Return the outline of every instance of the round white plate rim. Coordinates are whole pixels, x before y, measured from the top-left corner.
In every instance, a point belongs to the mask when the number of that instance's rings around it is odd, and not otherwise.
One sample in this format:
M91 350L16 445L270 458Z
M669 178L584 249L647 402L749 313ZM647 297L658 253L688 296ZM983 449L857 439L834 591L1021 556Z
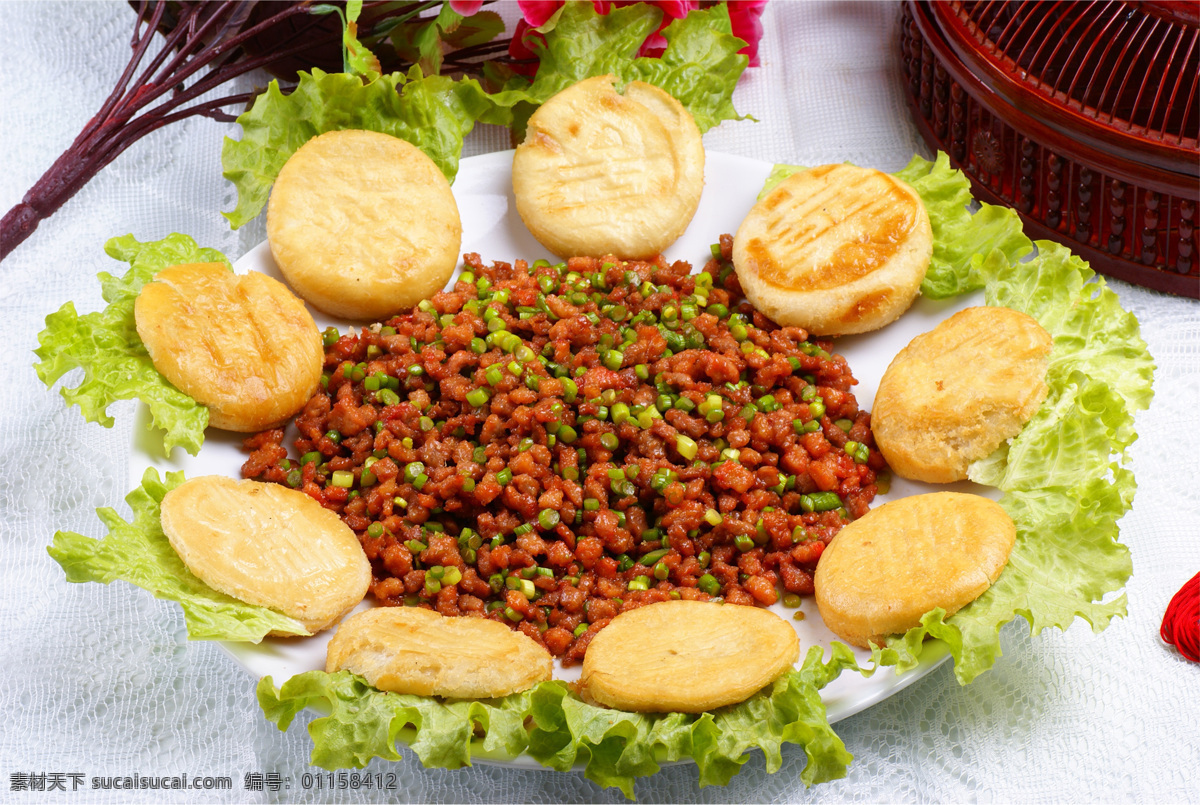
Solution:
M554 258L523 229L511 196L511 150L462 159L454 190L463 218L464 240L460 252L478 251L485 260ZM700 239L713 243L719 235L734 232L771 169L772 163L718 152L706 153L706 188L696 215L680 240L665 252L670 259L687 259L697 271L709 255L679 248L679 244ZM830 724L849 717L897 693L930 674L950 657L948 646L942 641L928 640L917 666L899 675L889 667L878 668L869 679L852 672L842 674L821 691ZM919 299L911 310L883 331L837 340L838 351L845 355L857 379L864 385L855 392L861 406L870 409L874 388L860 372L864 361L850 358L849 352L871 353L870 340L899 329L922 333L953 312L978 301L977 294L943 303ZM245 672L256 678L272 673L279 685L291 663L281 653L300 642L319 644L322 656L329 631L303 641L292 639L269 639L260 644L224 642L217 643ZM163 457L148 430L149 418L147 407L139 404L131 449L130 484L136 488L147 465L163 471L196 468L204 450L195 458L176 448L170 457ZM233 263L238 274L256 269L281 278L270 254L269 244L262 242ZM515 254L488 252L485 240L500 225L515 225L518 230L508 232L509 238L526 241ZM932 486L895 479L887 499L934 490ZM243 435L209 431L204 445L236 449ZM494 762L524 768L545 768L526 755L506 760L475 758L482 762ZM967 483L935 487L968 491L995 497L997 491ZM810 596L801 606L808 627L821 620ZM836 637L820 624L827 638L802 645L802 659L810 644L827 648ZM319 327L338 322L310 308ZM869 652L851 647L862 667L869 666ZM482 231L469 232L468 218L479 224ZM711 228L713 217L727 219L722 227ZM720 199L714 199L712 184L721 186ZM901 347L912 336L892 340ZM718 216L713 214L714 203L720 207ZM789 611L775 608L785 618ZM577 668L566 677L577 676ZM727 214L731 208L741 214Z

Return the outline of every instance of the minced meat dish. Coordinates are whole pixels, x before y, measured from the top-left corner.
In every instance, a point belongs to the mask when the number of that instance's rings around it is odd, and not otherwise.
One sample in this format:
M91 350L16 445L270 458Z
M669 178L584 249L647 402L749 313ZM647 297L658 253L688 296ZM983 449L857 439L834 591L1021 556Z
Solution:
M844 359L797 327L779 328L744 301L730 262L732 238L724 235L704 271L694 276L685 262L574 258L554 266L546 261L485 264L472 253L454 287L379 326L343 334L328 329L322 387L295 420L299 433L290 459L281 428L250 437L243 475L297 487L337 513L356 532L373 567L372 594L380 604L430 607L445 615L487 617L519 629L569 664L580 661L592 637L621 611L673 597L763 606L813 593L813 572L824 547L848 521L866 513L884 464L850 388L856 383Z

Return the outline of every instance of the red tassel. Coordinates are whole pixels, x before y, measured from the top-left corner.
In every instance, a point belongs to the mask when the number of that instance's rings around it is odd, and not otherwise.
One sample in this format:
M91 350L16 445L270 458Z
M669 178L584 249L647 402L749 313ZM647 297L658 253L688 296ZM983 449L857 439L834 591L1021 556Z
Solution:
M1164 614L1160 634L1164 641L1175 646L1180 653L1191 662L1200 662L1200 572L1187 582L1173 597Z

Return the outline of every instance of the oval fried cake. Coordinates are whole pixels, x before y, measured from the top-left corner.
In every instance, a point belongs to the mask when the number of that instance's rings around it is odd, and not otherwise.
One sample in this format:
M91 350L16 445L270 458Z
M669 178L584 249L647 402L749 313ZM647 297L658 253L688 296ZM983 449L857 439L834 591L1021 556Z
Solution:
M619 614L590 642L583 662L580 691L585 700L618 709L637 712L702 712L744 700L792 668L799 656L799 640L793 627L771 611L748 606L724 605L698 601L670 600L645 606Z
M899 317L915 299L932 255L932 229L920 196L909 185L883 172L846 165L825 165L797 173L784 180L753 207L734 237L733 263L746 296L757 308L780 325L801 327L817 335L855 334L877 329Z
M917 625L924 614L940 606L950 616L985 592L996 581L1006 564L1015 541L1015 524L996 502L976 495L941 492L900 498L875 509L843 528L830 542L820 558L814 577L816 603L827 627L850 644L866 648L870 642L881 646L888 635L900 634Z
M365 678L372 686L385 691L460 699L494 698L516 693L552 677L552 659L548 652L527 636L494 621L468 617L445 617L430 610L408 607L380 607L357 613L341 624L328 645L326 672L348 670Z
M605 75L584 80L554 95L531 116L525 139L516 149L513 164L513 186L518 213L536 239L560 257L614 255L624 258L649 258L662 252L684 232L698 205L704 182L704 151L697 125L681 103L654 85L633 81L620 92L614 87L615 76Z
M268 239L275 262L292 288L304 299L325 312L345 318L379 320L411 307L442 290L456 266L461 238L461 218L448 182L436 165L419 149L396 137L370 131L344 130L322 133L301 146L284 165L272 189L267 212Z
M877 446L893 470L902 477L934 483L945 483L966 479L969 465L995 451L1004 441L1017 435L1037 410L1047 393L1046 374L1053 339L1036 321L1024 313L1001 307L970 307L950 317L929 332L918 336L897 354L882 377L872 410L871 427Z
M304 406L318 386L325 354L317 327L304 305L283 284L261 273L235 274L222 263L170 266L143 287L135 303L135 325L154 365L173 385L209 409L209 425L238 432L256 432L280 425Z
M354 532L337 516L304 493L275 484L204 475L189 480L166 494L161 503L161 525L170 543L190 571L214 589L250 604L266 607L298 620L313 634L329 626L364 598L371 578L371 567Z

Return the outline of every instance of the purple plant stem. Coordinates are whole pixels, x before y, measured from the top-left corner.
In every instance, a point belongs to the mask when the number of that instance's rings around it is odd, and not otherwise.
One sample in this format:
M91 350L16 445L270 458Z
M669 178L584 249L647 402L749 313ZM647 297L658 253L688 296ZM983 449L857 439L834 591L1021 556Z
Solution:
M204 102L180 111L179 107L239 75L311 48L312 43L304 43L255 58L242 56L241 60L227 61L245 41L294 14L307 13L307 3L291 6L244 31L236 31L212 44L204 44L201 38L218 25L227 10L236 10L235 4L211 4L203 2L184 6L178 22L131 91L126 88L146 54L166 6L156 3L148 16L149 5L142 3L135 25L131 59L108 98L71 144L0 222L0 262L35 231L41 221L54 213L94 176L141 137L165 125L195 115L212 115L227 106L246 103L253 96L241 94ZM186 90L176 91L182 82L208 65L210 72ZM165 93L175 91L174 96L135 119L139 112ZM152 81L150 76L176 47L177 55ZM216 9L200 26L193 25L204 8Z

